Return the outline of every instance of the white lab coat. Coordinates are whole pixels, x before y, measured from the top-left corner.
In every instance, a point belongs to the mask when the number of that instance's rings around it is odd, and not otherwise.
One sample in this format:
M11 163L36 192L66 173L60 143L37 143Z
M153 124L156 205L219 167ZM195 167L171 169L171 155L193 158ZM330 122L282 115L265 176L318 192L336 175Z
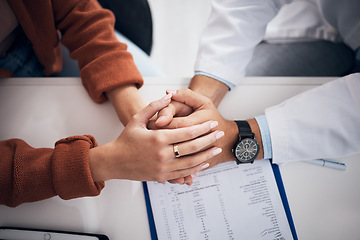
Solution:
M239 0L213 0L212 8L207 25L200 39L198 54L195 63L195 71L206 72L236 85L241 82L245 73L245 69L251 58L255 46L264 39L271 42L302 41L316 40L343 41L355 50L360 46L360 0Z
M318 40L343 41L356 50L360 45L360 0L354 0L258 0L214 0L208 23L201 37L198 54L195 65L195 70L211 74L228 81L235 85L241 82L245 68L250 60L253 50L258 43L264 39L277 42ZM269 108L265 111L269 126L273 155L273 162L277 163L324 158L336 158L360 153L360 74L354 74L316 88L290 99L279 105Z
M279 164L294 161L317 159L326 159L339 158L357 154L360 154L360 73L356 73L333 81L305 92L287 100L280 104L269 108L264 111L268 122L272 144L273 162Z

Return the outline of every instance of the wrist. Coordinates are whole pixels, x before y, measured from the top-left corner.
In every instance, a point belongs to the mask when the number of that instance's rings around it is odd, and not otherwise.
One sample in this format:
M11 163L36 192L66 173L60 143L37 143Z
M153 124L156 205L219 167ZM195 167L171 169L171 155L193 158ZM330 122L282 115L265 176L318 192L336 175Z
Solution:
M239 137L239 130L237 124L236 125L235 121L229 120L229 127L226 133L227 136L229 136L228 143L229 141L228 147L229 151L234 158L236 158L235 157L232 152L233 148L237 142Z
M114 107L117 114L120 120L125 127L132 117L146 106L146 103L142 97L139 93L137 88L134 84L130 84L114 89L106 93L108 98Z
M190 89L203 95L206 96L211 99L215 106L218 106L221 101L227 92L228 92L229 88L227 85L213 78L203 75L195 75L192 79L189 86Z
M259 145L259 153L256 159L263 159L264 157L264 152L262 140L261 132L258 124L255 118L250 119L246 120L249 124L251 129L255 136L255 139Z
M121 156L120 150L116 145L115 141L112 141L100 146L90 149L89 154L89 161L91 174L94 182L102 181L106 181L112 179L118 178L124 175L116 167L116 173L113 172L115 168L113 159L118 159L114 162L120 162ZM117 153L114 153L114 149L117 149Z
M101 164L102 160L102 156L101 152L100 147L96 147L89 150L89 162L91 174L94 182L103 181L105 181L106 172L105 171L103 168L103 165Z

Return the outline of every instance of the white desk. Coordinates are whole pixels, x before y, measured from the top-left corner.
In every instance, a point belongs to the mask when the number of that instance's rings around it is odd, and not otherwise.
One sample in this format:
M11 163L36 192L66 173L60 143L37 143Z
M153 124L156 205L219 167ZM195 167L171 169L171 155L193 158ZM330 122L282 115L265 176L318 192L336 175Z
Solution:
M99 105L92 102L77 78L44 78L42 79L0 79L0 140L17 137L25 140L34 147L51 147L60 138L80 134L93 134L100 144L113 140L120 132L122 127L109 103ZM104 233L111 239L150 239L147 217L142 188L139 182L113 180L106 183L106 187L98 197L64 201L57 197L35 203L25 204L13 209L0 205L0 226L13 226ZM291 163L281 167L283 179L299 239L360 239L360 188L356 185L360 184L360 156L344 159L349 169L344 172L321 167L305 163ZM240 86L228 93L218 109L224 117L230 119L246 119L262 113L266 107L279 103L289 97L330 80L329 78L249 78ZM177 89L186 87L189 79L145 79L146 84L140 91L146 100L150 101L162 97L166 89Z

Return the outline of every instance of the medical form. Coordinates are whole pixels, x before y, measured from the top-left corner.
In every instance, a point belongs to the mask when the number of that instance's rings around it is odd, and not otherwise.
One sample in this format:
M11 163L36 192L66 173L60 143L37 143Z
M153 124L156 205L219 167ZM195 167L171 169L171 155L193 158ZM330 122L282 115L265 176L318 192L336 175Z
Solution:
M287 239L293 239L293 237L271 165L270 160L258 160L251 164L236 165L232 162L220 164L199 174L192 186L169 184L171 183L162 184L155 182L147 182L150 200L158 239L178 240L195 239Z

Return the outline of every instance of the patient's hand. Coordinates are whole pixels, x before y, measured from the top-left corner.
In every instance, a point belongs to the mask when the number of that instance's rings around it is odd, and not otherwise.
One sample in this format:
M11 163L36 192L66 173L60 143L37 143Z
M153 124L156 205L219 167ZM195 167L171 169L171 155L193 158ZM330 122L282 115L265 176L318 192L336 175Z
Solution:
M111 179L126 179L144 181L157 181L162 182L171 179L182 178L186 176L194 174L209 166L205 161L211 158L219 152L218 148L212 146L214 142L218 140L217 136L221 135L221 131L212 131L212 128L217 125L217 121L204 121L198 124L176 129L170 129L151 130L147 128L149 120L156 112L165 107L170 103L171 94L161 100L150 103L147 107L133 117L117 139L101 146L91 149L89 154L90 168L94 181L103 181ZM181 157L175 157L173 146L175 143L178 147Z

